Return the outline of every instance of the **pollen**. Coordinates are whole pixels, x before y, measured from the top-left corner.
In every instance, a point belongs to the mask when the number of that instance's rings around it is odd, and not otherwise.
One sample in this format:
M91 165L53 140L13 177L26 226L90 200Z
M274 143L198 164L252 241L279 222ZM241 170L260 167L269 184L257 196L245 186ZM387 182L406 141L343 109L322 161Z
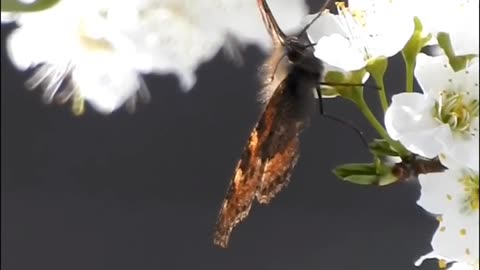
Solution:
M443 222L443 217L441 216L437 216L436 218L438 222L441 222L439 223Z
M471 255L471 252L469 248L468 249L467 247L465 251L466 255Z
M85 111L85 106L84 99L77 93L79 92L75 92L72 103L72 111L75 116L81 116Z
M447 200L451 201L453 198L450 194L447 194L446 196Z
M462 228L459 233L460 233L460 236L466 236L467 234L467 230L464 228Z
M448 262L442 259L441 258L438 262L438 265L440 269L446 269L448 264L446 263Z
M446 227L445 226L441 226L443 227L440 227L439 231L441 232L445 232L446 231Z

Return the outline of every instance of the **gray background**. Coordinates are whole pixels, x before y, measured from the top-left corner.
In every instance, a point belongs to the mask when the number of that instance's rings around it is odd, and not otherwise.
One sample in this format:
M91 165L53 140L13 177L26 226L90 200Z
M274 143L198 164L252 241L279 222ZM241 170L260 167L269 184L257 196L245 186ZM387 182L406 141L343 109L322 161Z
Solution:
M197 86L188 95L179 91L175 76L145 76L154 100L131 115L122 110L106 117L90 110L81 118L74 117L67 106L43 105L38 91L28 92L23 86L27 74L16 71L9 61L4 49L5 37L12 27L2 25L1 135L2 269L11 270L47 269L52 270L142 269L306 269L362 269L419 270L438 269L432 260L419 268L413 266L414 259L430 250L429 242L436 226L436 221L415 204L420 192L417 183L404 183L386 187L364 187L342 182L331 174L333 166L349 162L368 162L371 158L352 130L316 115L310 128L302 135L301 156L289 186L268 206L254 205L248 219L234 230L229 249L223 250L212 245L213 226L228 183L247 137L261 111L255 97L259 89L256 72L265 56L253 47L245 51L246 59L244 67L235 67L220 55L199 69ZM352 104L342 100L327 100L326 111L360 125L369 139L376 135ZM396 57L387 80L392 89L402 89L404 75L400 57ZM367 90L371 104L378 104L374 90Z

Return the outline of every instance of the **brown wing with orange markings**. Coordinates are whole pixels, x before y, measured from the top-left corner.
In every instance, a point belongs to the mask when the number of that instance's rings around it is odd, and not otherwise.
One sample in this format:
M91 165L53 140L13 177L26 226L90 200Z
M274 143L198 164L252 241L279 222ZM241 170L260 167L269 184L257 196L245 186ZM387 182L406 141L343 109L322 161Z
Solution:
M287 183L292 170L296 163L299 153L299 144L298 135L305 127L309 119L309 106L305 101L312 103L314 98L312 91L302 89L301 82L293 75L288 76L280 84L269 101L258 123L252 132L236 168L234 176L230 184L219 214L214 237L214 244L226 248L232 229L247 216L255 197L261 202L266 203Z
M299 140L297 136L289 140L278 152L273 154L273 157L266 162L260 186L256 193L256 197L259 202L263 204L268 204L273 197L281 190L288 185L292 171L297 162L299 155Z

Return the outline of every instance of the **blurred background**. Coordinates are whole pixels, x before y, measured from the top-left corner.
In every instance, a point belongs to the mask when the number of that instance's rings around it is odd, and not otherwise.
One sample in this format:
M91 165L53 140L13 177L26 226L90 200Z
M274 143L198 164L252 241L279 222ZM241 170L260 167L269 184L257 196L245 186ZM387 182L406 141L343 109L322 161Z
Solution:
M41 102L40 91L28 92L23 85L28 74L16 71L9 61L5 51L5 38L14 26L2 25L1 78L1 225L2 269L11 270L46 269L50 270L149 269L303 269L360 269L421 270L438 269L436 261L425 262L419 269L412 264L417 258L430 250L430 241L437 222L415 204L420 191L417 183L401 183L386 187L365 187L339 181L331 172L334 166L350 162L370 162L370 156L358 137L351 129L316 114L310 128L302 134L301 156L292 176L290 185L267 206L254 205L248 218L233 231L229 249L216 248L212 243L213 227L229 181L247 138L261 112L256 96L259 90L257 70L266 56L253 46L246 49L244 66L236 67L221 54L198 70L198 82L190 93L180 92L175 76L146 76L146 81L152 93L152 103L140 106L134 115L121 110L105 117L88 108L83 117L75 117L68 106L46 105ZM369 139L376 135L352 103L339 99L326 101L326 111L360 126ZM390 64L391 70L386 79L386 85L392 90L403 88L403 60L397 55ZM380 113L375 89L366 89L366 96L376 111Z

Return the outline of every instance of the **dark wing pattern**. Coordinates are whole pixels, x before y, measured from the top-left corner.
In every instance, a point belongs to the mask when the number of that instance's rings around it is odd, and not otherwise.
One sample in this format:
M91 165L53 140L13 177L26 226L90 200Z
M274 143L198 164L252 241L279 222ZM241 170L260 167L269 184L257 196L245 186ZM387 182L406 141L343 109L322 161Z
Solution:
M269 203L272 198L282 189L287 186L292 171L297 162L299 155L299 140L296 136L288 139L280 148L277 153L272 153L271 157L267 159L260 186L256 193L256 197L259 202L265 204Z
M232 229L247 216L255 197L262 203L267 203L279 191L286 185L299 154L299 144L298 135L305 127L308 122L309 113L305 108L310 106L304 106L305 96L313 102L313 92L304 89L300 89L299 80L293 76L289 75L280 84L269 101L258 123L252 132L238 164L233 178L230 184L219 214L214 237L214 244L226 248Z

